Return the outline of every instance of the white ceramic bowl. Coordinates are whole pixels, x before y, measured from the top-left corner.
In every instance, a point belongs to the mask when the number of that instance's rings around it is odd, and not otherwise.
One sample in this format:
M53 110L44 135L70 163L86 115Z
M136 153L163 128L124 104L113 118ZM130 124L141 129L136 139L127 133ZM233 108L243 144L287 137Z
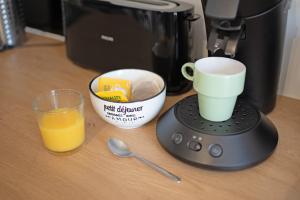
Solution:
M163 106L166 96L166 86L164 80L158 75L152 72L144 70L136 69L122 69L113 71L112 71L96 77L90 82L89 87L91 101L94 108L101 118L107 122L120 128L125 128L127 129L140 127L153 119L159 112ZM157 92L150 97L146 99L123 103L124 102L112 102L99 97L95 94L98 90L98 80L102 77L106 77L117 78L121 79L130 80L133 87L141 86L141 84L146 84L147 82L153 84L157 87Z

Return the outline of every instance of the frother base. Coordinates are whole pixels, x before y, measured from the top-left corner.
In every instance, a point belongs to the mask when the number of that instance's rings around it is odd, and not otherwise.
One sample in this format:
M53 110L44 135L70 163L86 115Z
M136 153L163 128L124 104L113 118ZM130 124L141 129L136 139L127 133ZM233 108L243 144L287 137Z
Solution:
M206 120L200 116L198 110L197 95L192 95L181 100L159 118L156 129L158 141L171 155L183 161L196 166L219 170L234 170L243 169L252 166L261 162L270 156L276 147L278 142L278 136L276 128L266 116L244 100L240 99L237 101L233 115L229 120L221 122L213 122Z

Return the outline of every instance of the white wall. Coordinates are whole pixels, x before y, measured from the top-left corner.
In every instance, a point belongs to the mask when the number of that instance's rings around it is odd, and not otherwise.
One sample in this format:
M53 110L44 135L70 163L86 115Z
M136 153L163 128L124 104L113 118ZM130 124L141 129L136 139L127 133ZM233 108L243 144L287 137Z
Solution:
M287 25L285 42L283 60L282 64L280 80L278 93L287 96L295 98L300 99L300 0L292 0L291 5L288 16L288 21Z

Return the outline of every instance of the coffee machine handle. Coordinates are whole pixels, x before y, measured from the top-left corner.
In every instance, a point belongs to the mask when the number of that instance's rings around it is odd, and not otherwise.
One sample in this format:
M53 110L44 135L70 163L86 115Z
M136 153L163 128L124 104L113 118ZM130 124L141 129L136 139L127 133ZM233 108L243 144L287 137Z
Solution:
M207 0L205 11L206 16L211 18L218 19L231 20L236 18L237 13L239 5L240 0Z

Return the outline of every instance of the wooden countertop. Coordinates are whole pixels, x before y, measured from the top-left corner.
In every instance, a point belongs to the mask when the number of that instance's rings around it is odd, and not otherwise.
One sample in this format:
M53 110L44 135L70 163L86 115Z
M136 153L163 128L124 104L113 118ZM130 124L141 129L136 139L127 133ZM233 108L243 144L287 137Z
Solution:
M273 155L264 162L254 167L240 171L230 172L213 171L190 166L177 160L164 151L156 139L155 126L157 118L143 127L131 130L119 129L102 121L92 108L88 93L88 83L97 73L77 66L67 59L63 43L54 40L29 34L27 43L21 47L0 52L0 186L0 200L39 200L62 199L66 200L133 199L173 200L226 199L230 200L237 199L282 199L293 200L300 199L300 100L279 96L276 108L268 117L273 121L279 131L279 143ZM81 91L85 98L85 107L87 138L82 147L71 153L60 155L51 153L44 148L42 142L34 114L31 108L32 100L38 93L57 88L71 88ZM109 152L105 142L111 136L120 138L127 142L132 150L178 175L184 180L178 184L166 178L134 159L121 159L116 157ZM191 92L180 96L167 97L162 113L183 97L191 94Z

